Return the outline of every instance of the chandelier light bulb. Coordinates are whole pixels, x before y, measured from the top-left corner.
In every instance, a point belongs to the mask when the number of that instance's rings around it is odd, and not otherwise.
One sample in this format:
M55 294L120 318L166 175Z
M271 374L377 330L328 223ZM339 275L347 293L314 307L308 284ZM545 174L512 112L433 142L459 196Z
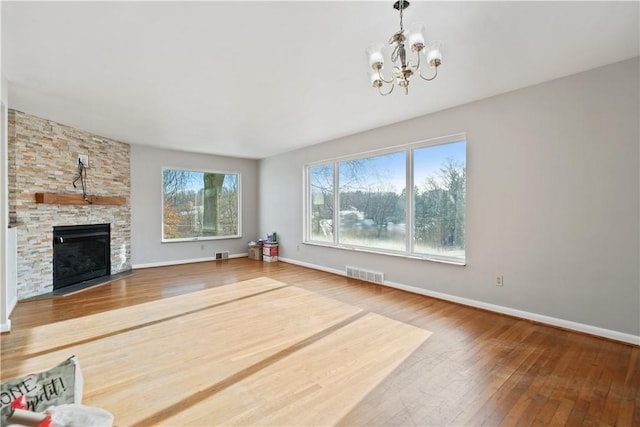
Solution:
M427 55L427 61L431 67L437 67L441 64L442 56L441 48L443 43L439 42L433 42L429 44Z
M424 48L425 40L424 33L425 35L425 26L422 24L414 24L411 28L408 38L410 47L412 51L416 52L420 52Z
M376 71L383 68L384 62L384 58L383 54L384 46L382 43L377 43L370 46L367 50L367 55L369 59L369 64L372 69Z

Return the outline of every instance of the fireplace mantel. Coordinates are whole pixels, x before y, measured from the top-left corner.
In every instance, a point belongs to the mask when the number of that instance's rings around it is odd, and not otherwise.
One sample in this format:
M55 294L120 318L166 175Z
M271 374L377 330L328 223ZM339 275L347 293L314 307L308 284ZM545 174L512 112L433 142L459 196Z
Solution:
M69 194L47 193L35 193L35 199L37 204L54 204L77 205L85 205L89 204L102 205L126 205L126 197L96 196L90 195L86 196L79 194Z

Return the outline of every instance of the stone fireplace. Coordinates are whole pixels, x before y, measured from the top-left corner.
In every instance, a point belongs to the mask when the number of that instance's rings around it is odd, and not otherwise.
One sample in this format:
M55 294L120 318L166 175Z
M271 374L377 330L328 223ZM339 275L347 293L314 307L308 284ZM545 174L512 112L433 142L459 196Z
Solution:
M11 225L17 229L17 291L19 300L52 292L54 284L54 230L65 230L70 226L108 225L110 231L108 255L110 273L114 274L130 270L130 174L129 145L18 111L8 110L9 213ZM82 188L72 186L78 175L78 156L86 156L88 163L85 182L86 196L102 197L103 203L92 203L90 198L83 195ZM78 202L64 200L67 195L77 196ZM43 194L54 196L53 200L42 198ZM112 203L110 199L118 199L118 203Z

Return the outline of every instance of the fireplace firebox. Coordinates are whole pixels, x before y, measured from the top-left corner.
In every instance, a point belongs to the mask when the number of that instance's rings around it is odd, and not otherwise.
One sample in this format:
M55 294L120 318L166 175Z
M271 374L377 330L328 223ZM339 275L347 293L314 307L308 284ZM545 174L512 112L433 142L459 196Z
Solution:
M72 285L111 274L110 252L110 224L94 224L90 225L64 226L55 226L53 233L53 291Z

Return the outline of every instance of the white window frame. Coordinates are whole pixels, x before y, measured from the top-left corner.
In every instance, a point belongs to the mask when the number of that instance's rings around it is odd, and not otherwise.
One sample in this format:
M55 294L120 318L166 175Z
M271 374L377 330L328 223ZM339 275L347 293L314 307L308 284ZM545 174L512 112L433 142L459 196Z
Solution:
M174 243L196 241L218 240L242 238L242 176L241 172L231 171L209 170L178 167L165 166L161 168L161 183L160 187L161 197L161 243ZM238 196L237 206L238 212L237 217L238 215L237 233L232 235L210 236L198 236L182 238L173 238L169 239L165 238L164 227L165 229L164 216L164 172L167 170L174 170L207 174L216 174L233 175L237 176Z
M466 243L464 258L418 253L414 252L414 212L415 208L414 203L415 196L414 189L413 150L460 142L465 142L467 146L467 152L465 152L465 169L467 164L468 141L465 133L451 135L370 151L313 162L304 165L303 170L303 243L305 244L395 256L407 258L447 263L457 265L466 265ZM337 219L339 208L339 164L343 162L390 154L399 152L406 152L406 198L405 202L406 228L406 251L398 251L339 243L339 228ZM315 167L323 166L332 164L334 177L333 182L333 242L313 240L311 236L311 220L312 204L310 181L310 170ZM465 218L465 231L467 229Z

